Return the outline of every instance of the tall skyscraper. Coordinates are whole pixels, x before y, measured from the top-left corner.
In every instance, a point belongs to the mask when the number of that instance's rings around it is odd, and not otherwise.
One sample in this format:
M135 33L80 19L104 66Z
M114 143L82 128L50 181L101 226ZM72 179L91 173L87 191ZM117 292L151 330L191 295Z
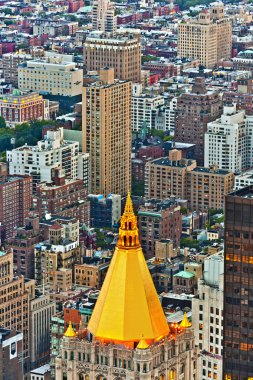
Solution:
M92 13L92 29L95 31L101 31L111 33L115 33L115 32L117 28L117 16L115 16L115 12L114 3L109 0L96 0L93 2Z
M224 6L220 3L215 3L215 5L208 10L204 10L199 14L197 19L193 18L186 21L184 20L179 23L178 34L178 56L181 58L198 58L201 64L208 67L214 67L222 58L227 59L231 58L232 40L232 25L231 21L224 13Z
M195 82L192 88L192 93L183 93L178 99L175 118L175 140L181 142L196 144L195 155L198 165L204 166L204 135L207 129L207 123L216 120L221 115L222 109L221 111L222 103L219 94L215 92L206 90L205 79L201 77L195 79Z
M109 194L116 194L125 195L131 187L131 83L127 81L114 80L114 70L106 68L100 71L100 76L93 82L87 83L83 90L83 151L90 154L90 191L94 194L102 194L106 196Z
M224 350L223 379L230 380L243 380L252 378L253 374L253 292L252 288L253 280L253 256L252 258L253 246L253 186L249 186L237 191L227 196L225 204L225 256L224 289L224 313L223 344Z
M175 335L171 334L140 245L138 236L137 219L134 214L131 199L128 195L119 231L119 239L109 268L90 320L87 329L79 329L77 334L70 323L63 337L61 356L55 359L55 366L56 380L76 378L78 373L79 379L123 379L132 380L136 379L187 380L196 380L196 354L191 326L186 316L182 322L180 332Z
M104 67L113 67L115 71L115 78L122 80L129 80L135 83L141 83L141 43L139 34L119 33L115 36L93 33L87 37L84 46L84 62L88 71L97 71Z

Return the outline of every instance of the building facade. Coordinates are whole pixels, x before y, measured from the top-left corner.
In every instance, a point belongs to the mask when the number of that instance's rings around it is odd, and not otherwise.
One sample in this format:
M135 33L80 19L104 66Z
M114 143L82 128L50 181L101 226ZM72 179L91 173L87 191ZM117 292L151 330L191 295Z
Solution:
M251 211L253 206L253 188L251 185L226 196L225 211L225 259L224 282L224 304L223 351L224 355L223 364L223 378L239 380L249 379L253 373L253 336L252 332L253 324L253 293L251 287L252 282L253 264L251 252L252 252L252 237L253 235Z
M249 116L245 119L245 112L243 111L236 112L236 105L224 106L222 117L208 124L207 131L205 134L205 166L209 166L214 163L221 169L229 170L235 173L239 173L252 166L253 139L252 135L253 127L253 117Z
M7 160L9 164L9 171L10 175L31 175L33 179L33 192L36 193L36 185L41 182L45 182L49 183L53 181L55 169L63 169L66 178L75 180L82 179L82 172L83 164L82 155L79 151L79 143L75 142L65 141L63 137L63 128L59 128L59 130L48 130L44 140L38 141L37 146L31 146L25 145L7 152Z
M156 242L162 239L170 239L173 243L173 248L178 248L182 232L182 218L179 205L173 200L168 199L163 201L156 201L152 200L148 201L145 206L141 206L138 212L138 220L140 235L140 241L146 258L151 258L155 256Z
M50 358L50 337L51 317L55 314L56 310L55 304L50 299L50 295L48 294L46 295L42 295L31 300L30 309L30 350L31 354L30 358L31 368L33 369L38 367L48 362Z
M131 103L131 122L133 131L138 132L142 128L144 123L145 123L146 128L150 129L152 128L156 128L156 123L159 111L160 106L164 105L164 97L160 95L145 94L141 92L141 85L139 84L134 86L140 88L133 92Z
M199 358L198 362L199 368L199 375L198 380L203 380L214 379L221 380L223 379L222 374L223 346L222 342L223 330L223 300L224 294L223 290L224 272L224 260L223 253L219 253L211 256L204 260L204 268L203 279L199 279L198 284L198 296L192 299L192 318L196 344L199 349Z
M23 333L23 355L22 357L23 373L27 373L29 369L29 357L30 353L29 334L30 329L29 318L29 306L30 294L29 285L24 280L24 276L14 277L13 270L13 253L10 251L1 251L0 254L0 325L4 328L19 331Z
M7 380L12 379L19 380L23 380L23 369L22 365L23 349L23 334L14 330L4 329L6 328L0 328L0 380Z
M187 173L195 168L196 168L196 161L192 160L182 159L182 153L179 151L174 149L169 152L169 157L165 157L154 160L146 163L145 170L145 196L149 198L164 199L174 195L176 198L187 199Z
M16 89L12 94L4 95L0 100L0 115L5 119L6 125L10 127L14 127L15 125L35 120L40 120L44 119L45 115L45 100L43 100L42 96L38 94L33 92L29 93L22 93Z
M131 187L131 83L128 81L119 81L114 79L114 70L106 68L100 71L100 75L95 82L87 83L83 91L83 151L89 153L90 157L90 192L93 194L102 194L106 196L109 194L115 194L126 195Z
M87 71L97 71L104 67L113 67L115 71L115 78L122 80L128 80L134 83L141 83L141 44L139 35L127 34L118 34L114 36L108 36L94 33L87 37L84 46L84 60Z
M76 223L70 225L71 235L69 235L67 230L69 225L66 226L58 224L52 225L49 229L49 240L40 243L35 246L34 256L35 274L35 278L37 285L48 288L54 286L54 277L57 277L55 272L63 268L72 270L72 279L74 279L74 265L79 264L81 260L80 256L79 235L79 223L77 220Z
M9 177L4 177L0 178L0 223L2 227L2 234L0 234L0 241L2 242L6 239L13 237L15 228L23 226L26 218L32 205L32 177L28 176L11 176Z
M3 76L7 84L11 84L17 87L18 83L18 67L20 64L32 59L32 56L27 54L5 53L7 54L3 54L2 63L3 61Z
M13 265L15 273L19 276L24 276L24 278L34 279L34 250L35 246L40 240L39 217L36 216L34 217L29 216L29 217L25 219L23 226L15 229L14 236L6 240L5 245L7 247L13 251Z
M110 0L96 0L93 2L92 11L92 30L95 31L101 31L105 33L110 33L114 34L116 32L117 26L117 16L115 16L115 12L114 5Z
M121 216L121 196L116 194L109 194L106 198L102 195L97 195L89 194L87 199L88 199L90 206L90 226L94 228L105 228L103 227L111 228L118 224Z
M208 10L203 10L196 19L191 19L182 21L179 23L178 36L178 57L183 58L198 58L201 64L207 67L214 67L222 58L230 60L232 47L232 22L224 13L224 6L219 3L215 3L215 5Z
M75 63L58 59L48 58L48 60L34 60L21 64L18 68L18 88L23 91L35 91L41 94L48 94L52 95L73 97L82 94L83 70L76 67Z
M215 210L223 209L225 204L225 195L226 195L233 191L234 185L234 175L232 171L229 171L220 169L215 165L211 165L211 168L201 167L197 167L191 171L187 175L187 193L188 207L192 210L206 211L209 209L217 209Z
M217 119L221 114L221 110L222 104L221 99L218 93L211 91L207 91L205 84L205 79L201 77L202 78L196 78L192 89L192 93L185 93L178 97L177 106L175 113L175 141L179 142L196 144L195 151L195 158L197 161L198 165L204 166L204 157L205 145L204 138L208 123Z
M89 225L89 205L87 201L87 190L84 186L83 180L80 179L76 180L67 179L63 176L59 181L54 182L54 184L45 184L47 183L38 184L36 190L36 194L35 207L40 217L44 216L48 213L63 217L78 218L80 224Z

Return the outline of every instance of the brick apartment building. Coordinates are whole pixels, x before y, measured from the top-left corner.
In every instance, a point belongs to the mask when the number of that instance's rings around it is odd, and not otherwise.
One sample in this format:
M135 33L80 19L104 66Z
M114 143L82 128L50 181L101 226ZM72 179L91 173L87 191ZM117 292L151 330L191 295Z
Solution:
M45 115L45 106L46 102L40 94L34 92L28 93L23 93L15 89L12 94L4 95L0 100L0 115L6 120L6 125L12 127L19 124L34 120L40 120L44 119Z
M24 226L17 228L15 232L14 236L6 240L6 247L12 248L13 254L14 270L18 276L22 275L26 278L34 278L34 249L36 245L40 240L40 236L39 217L35 216L36 217L29 216L25 221Z
M192 89L192 93L184 93L178 98L175 116L175 141L187 143L196 144L195 151L195 158L199 166L204 164L204 135L207 129L207 124L219 118L222 112L222 102L218 93L211 91L207 91L205 84L205 78L196 78Z
M110 261L109 259L105 260L97 260L86 258L86 262L80 265L75 265L75 285L80 286L86 286L99 289L101 288L106 274L109 267Z
M42 183L37 185L35 202L36 204L36 210L41 217L48 213L64 217L77 218L79 219L80 224L84 224L89 225L89 205L87 201L87 189L84 187L83 180L74 180L66 179L64 176L60 178L56 176L53 184Z
M105 35L99 36L91 34L86 40L84 46L84 61L88 72L89 71L99 70L104 67L113 67L115 71L115 78L123 80L129 80L135 83L141 83L141 44L140 37L130 34L117 34L116 36L110 37Z
M162 201L151 199L144 206L140 207L138 214L138 218L140 241L146 258L150 258L155 256L155 251L156 241L163 239L169 239L173 241L174 248L178 248L182 232L182 218L179 205L174 200L166 199Z
M19 380L23 380L22 355L23 357L23 334L14 330L7 329L3 328L0 328L0 380L7 380L12 379Z
M169 197L172 195L176 197L176 198L187 199L187 172L193 170L196 166L196 161L192 160L182 159L182 153L176 149L169 151L169 156L150 161L146 164L145 171L145 196L149 198L164 199Z
M221 209L224 205L224 197L233 190L234 184L234 175L232 171L222 170L213 164L208 168L195 166L197 161L182 159L182 152L175 149L169 152L169 158L166 157L148 162L145 168L145 193L146 197L158 199L165 199L171 196L182 199L187 199L188 203L187 205L190 210L201 211L205 211L210 208L215 209Z
M2 236L0 236L0 240L4 241L6 239L12 237L15 229L17 227L23 226L25 219L28 215L29 211L31 207L32 199L32 178L28 176L11 176L9 177L1 177L0 180L0 224L2 228Z

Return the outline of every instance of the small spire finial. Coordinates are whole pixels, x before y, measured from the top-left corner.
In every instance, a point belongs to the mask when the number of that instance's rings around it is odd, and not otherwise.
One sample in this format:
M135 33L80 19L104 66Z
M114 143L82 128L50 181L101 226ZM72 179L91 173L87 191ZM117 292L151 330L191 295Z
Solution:
M184 316L182 322L180 323L180 327L185 328L191 327L191 325L192 325L187 316L187 314L188 313L184 312Z
M71 337L76 337L76 333L73 328L72 323L70 320L69 325L65 333L64 332L64 337L73 338Z
M124 214L134 213L132 201L130 191L129 191L127 195L126 200L124 212Z

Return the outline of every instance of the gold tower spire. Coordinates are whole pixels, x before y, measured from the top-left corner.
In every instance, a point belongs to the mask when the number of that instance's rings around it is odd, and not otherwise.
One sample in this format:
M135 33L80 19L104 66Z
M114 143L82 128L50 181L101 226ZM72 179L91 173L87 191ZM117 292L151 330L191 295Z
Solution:
M131 198L130 193L128 193L125 206L124 212L121 218L121 221L119 231L119 238L118 240L117 247L123 248L124 247L140 247L139 238L138 234L137 219L134 213L133 206Z
M64 337L72 338L77 336L76 335L76 334L73 328L72 323L70 320L69 325L65 333L64 332Z
M131 346L143 339L150 343L160 340L169 333L169 328L148 268L139 242L137 222L137 219L134 213L130 194L128 194L124 212L121 219L118 242L109 268L92 315L88 325L88 329L94 336L98 340L124 344Z
M192 325L187 316L187 314L185 311L184 316L182 322L180 323L180 327L185 328L191 327L191 325Z

